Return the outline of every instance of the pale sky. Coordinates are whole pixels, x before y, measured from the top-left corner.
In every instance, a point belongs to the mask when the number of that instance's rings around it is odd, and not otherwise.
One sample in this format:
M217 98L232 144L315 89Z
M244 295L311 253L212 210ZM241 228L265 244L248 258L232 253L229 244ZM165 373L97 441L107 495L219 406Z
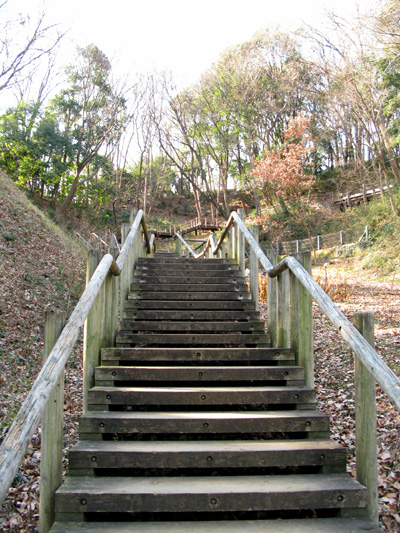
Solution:
M325 11L331 9L349 18L357 3L364 11L374 0L170 0L47 0L47 22L61 23L63 28L71 28L63 43L64 51L72 60L75 45L95 44L117 65L120 72L132 72L151 69L172 70L177 81L185 85L195 82L203 71L211 65L227 47L247 41L262 27L279 25L283 30L294 31L304 23L321 26ZM9 6L17 11L35 13L44 0L9 0Z

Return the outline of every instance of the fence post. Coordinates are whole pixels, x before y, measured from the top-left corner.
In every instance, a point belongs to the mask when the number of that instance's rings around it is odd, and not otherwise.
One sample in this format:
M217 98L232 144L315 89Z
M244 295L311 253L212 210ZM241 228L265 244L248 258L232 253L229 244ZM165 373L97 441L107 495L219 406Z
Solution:
M344 231L342 231L344 230L340 231L340 244L343 245L344 243Z
M39 528L40 533L47 533L53 525L55 518L55 493L62 483L63 439L64 384L64 373L62 373L48 402L42 418L41 466L40 470L40 495ZM65 324L65 313L60 311L46 311L45 316L44 339L44 361L47 359Z
M234 257L234 226L233 226L229 229L228 234L228 259L233 259Z
M175 240L175 244L176 254L179 256L177 257L181 257L182 253L182 244L179 238L176 238Z
M277 346L281 348L290 348L290 272L288 268L277 276Z
M290 347L295 350L296 358L296 364L303 367L305 372L305 385L309 387L314 387L314 364L313 341L313 327L312 304L312 299L309 293L292 273L290 278ZM309 273L311 273L311 252L302 252L294 256L305 269Z
M259 291L259 263L257 258L252 248L250 248L250 290L255 307L255 311L259 309L258 297ZM259 238L259 226L252 225L250 228L250 232L253 237L258 244Z
M366 511L370 519L377 525L378 523L378 489L377 448L376 421L376 397L375 380L368 370L359 360L355 355L355 391L356 459L357 480L367 487L367 506ZM374 347L374 318L373 313L365 312L354 313L354 325L360 332L372 347Z
M115 347L116 333L118 325L118 285L119 281L117 277L109 273L106 278L105 283L105 296L104 313L106 318L104 324L104 347ZM118 249L113 247L108 250L115 260L118 254Z
M277 278L268 278L267 295L267 326L268 332L271 337L271 343L273 347L277 346ZM270 249L265 252L268 259L269 259L274 267L277 263L278 256L276 250Z
M101 288L86 319L84 327L83 371L83 408L84 414L88 409L88 390L94 386L94 379L95 369L100 363L100 352L103 345L104 335L105 289L105 282ZM96 268L100 262L103 254L100 250L92 249L88 255L86 285L88 283Z
M236 248L237 256L237 262L239 266L241 273L244 274L245 268L245 239L243 234L240 230L238 226L236 227L237 249ZM243 222L245 218L245 212L244 208L238 208L238 214Z

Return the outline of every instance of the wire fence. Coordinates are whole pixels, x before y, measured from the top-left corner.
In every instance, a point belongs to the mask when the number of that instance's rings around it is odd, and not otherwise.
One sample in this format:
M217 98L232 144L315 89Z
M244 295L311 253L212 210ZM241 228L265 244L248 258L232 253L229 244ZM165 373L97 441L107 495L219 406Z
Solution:
M353 230L345 230L338 232L315 236L310 239L297 240L284 242L280 241L276 243L262 243L261 247L265 250L273 249L277 251L279 255L288 255L304 251L312 251L314 249L318 251L324 249L336 247L356 242L361 242L364 238L367 242L369 239L368 225L361 237L360 234Z

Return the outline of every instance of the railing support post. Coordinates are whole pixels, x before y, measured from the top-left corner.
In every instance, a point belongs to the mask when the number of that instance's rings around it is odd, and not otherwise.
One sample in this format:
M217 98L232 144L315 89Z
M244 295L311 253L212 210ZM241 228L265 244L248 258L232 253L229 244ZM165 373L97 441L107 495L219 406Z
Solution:
M313 328L312 299L309 293L301 283L297 277L291 273L290 276L290 347L295 350L296 358L296 364L304 368L306 386L313 388L314 384L314 363L313 340ZM294 256L307 272L311 274L311 252L301 252Z
M273 347L277 346L277 278L268 278L267 295L267 326L268 332L271 337L271 343ZM274 249L266 250L266 255L269 260L274 267L277 263L278 257L277 253Z
M105 306L104 311L106 319L104 325L104 347L115 347L116 333L118 326L118 288L119 278L109 273L105 280ZM116 259L118 252L118 248L110 248L109 253Z
M259 263L255 253L251 247L250 249L250 290L255 307L255 311L259 309L258 297L259 291ZM250 227L250 232L258 244L259 238L259 226L254 226L254 225Z
M232 226L228 232L228 259L233 259L234 257L234 226Z
M236 260L239 265L240 270L242 274L244 274L245 268L245 239L243 234L239 227L236 224L236 229L235 233L236 239ZM243 222L245 217L245 212L244 208L239 208L237 212Z
M175 240L175 244L176 254L179 256L177 257L181 257L182 251L182 244L179 238L176 238Z
M281 348L290 348L290 274L289 270L285 270L277 276L277 346Z
M375 380L363 363L355 355L355 413L356 435L356 460L357 480L367 487L367 506L366 511L370 519L377 525L378 523L378 486L376 416L376 395ZM354 325L372 347L374 348L374 318L373 313L364 312L354 313Z
M55 493L62 483L63 439L64 386L64 372L62 372L54 390L49 399L42 418L41 466L40 471L40 494L39 533L47 533L53 525L55 518ZM65 324L65 313L60 311L46 311L45 316L44 341L44 361L47 359Z
M100 363L100 353L104 343L104 323L105 301L105 284L103 283L90 311L85 322L84 329L83 371L83 408L84 414L88 409L88 392L90 388L94 386L94 379L95 369ZM100 250L91 249L88 254L87 273L86 283L88 284L94 272L101 260L103 254Z

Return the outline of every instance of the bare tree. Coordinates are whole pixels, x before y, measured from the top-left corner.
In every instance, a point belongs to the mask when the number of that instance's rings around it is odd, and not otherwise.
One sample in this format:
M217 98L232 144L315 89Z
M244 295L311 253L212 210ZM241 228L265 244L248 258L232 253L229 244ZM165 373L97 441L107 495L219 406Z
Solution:
M30 16L24 16L20 14L15 15L12 11L7 9L8 0L4 0L0 5L0 16L2 20L0 24L0 91L16 86L27 77L29 77L31 69L36 67L39 62L56 48L65 33L58 31L58 25L47 25L45 21L45 13L43 10L34 21Z

